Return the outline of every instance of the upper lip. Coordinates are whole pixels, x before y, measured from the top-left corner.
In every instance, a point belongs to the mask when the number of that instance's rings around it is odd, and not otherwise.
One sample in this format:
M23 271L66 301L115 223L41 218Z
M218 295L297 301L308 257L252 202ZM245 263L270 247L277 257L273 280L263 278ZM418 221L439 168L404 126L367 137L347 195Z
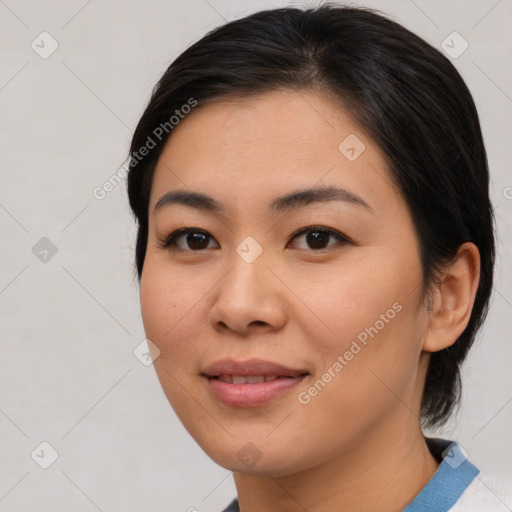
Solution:
M293 377L308 374L307 370L301 369L294 369L286 367L280 364L258 359L252 359L244 361L236 361L232 359L221 359L209 365L202 371L202 375L209 377L214 377L222 375L251 376L271 375Z

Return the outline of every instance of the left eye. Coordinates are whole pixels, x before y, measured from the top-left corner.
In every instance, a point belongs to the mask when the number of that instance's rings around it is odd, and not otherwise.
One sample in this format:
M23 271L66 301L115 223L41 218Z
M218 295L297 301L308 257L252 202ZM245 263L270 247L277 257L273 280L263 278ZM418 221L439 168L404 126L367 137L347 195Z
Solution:
M330 239L334 238L339 243L349 243L349 239L337 231L321 227L308 227L300 231L293 236L292 240L305 236L304 241L307 246L297 247L300 249L311 249L320 250L328 248L335 244L326 245Z

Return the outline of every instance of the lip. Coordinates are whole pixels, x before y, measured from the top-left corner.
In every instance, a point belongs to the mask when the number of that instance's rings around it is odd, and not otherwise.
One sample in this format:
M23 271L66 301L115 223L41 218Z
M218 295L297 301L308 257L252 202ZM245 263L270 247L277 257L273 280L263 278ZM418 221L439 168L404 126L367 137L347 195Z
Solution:
M308 373L306 369L297 369L289 368L279 364L260 359L252 359L244 361L238 361L231 359L223 359L217 361L206 367L202 374L208 377L213 377L221 375L235 375L244 376L267 375L274 375L290 377L296 377Z
M201 374L206 381L214 398L229 406L242 407L255 407L263 405L290 391L310 373L303 369L297 369L286 367L280 364L260 359L252 359L245 361L237 361L230 359L222 359L206 367ZM218 377L223 375L249 377L247 376L279 376L276 379L262 382L237 384L221 381Z

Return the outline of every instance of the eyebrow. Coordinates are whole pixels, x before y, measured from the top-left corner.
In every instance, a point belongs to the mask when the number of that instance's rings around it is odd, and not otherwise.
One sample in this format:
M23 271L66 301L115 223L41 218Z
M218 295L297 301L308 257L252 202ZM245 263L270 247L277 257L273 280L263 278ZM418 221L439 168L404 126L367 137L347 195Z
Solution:
M275 198L268 207L275 212L286 212L304 207L309 204L314 203L322 203L332 201L342 201L365 208L369 211L373 212L373 208L362 198L358 195L342 187L328 186L309 188L294 191L286 195ZM155 212L166 206L174 204L179 204L214 213L225 214L226 211L222 204L210 196L202 193L179 190L175 190L166 193L158 200L153 211Z

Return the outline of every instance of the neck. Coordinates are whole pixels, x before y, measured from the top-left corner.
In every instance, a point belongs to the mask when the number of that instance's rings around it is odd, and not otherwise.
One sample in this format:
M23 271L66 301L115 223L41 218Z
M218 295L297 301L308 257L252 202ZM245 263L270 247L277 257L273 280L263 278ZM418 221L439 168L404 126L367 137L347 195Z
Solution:
M241 512L285 511L290 512L325 512L336 510L347 512L360 512L371 511L390 512L403 509L421 490L434 474L439 465L428 449L423 434L416 418L408 411L409 418L400 418L387 427L379 426L378 432L366 433L364 439L355 439L349 448L316 466L296 474L274 477L270 472L259 474L233 473Z

